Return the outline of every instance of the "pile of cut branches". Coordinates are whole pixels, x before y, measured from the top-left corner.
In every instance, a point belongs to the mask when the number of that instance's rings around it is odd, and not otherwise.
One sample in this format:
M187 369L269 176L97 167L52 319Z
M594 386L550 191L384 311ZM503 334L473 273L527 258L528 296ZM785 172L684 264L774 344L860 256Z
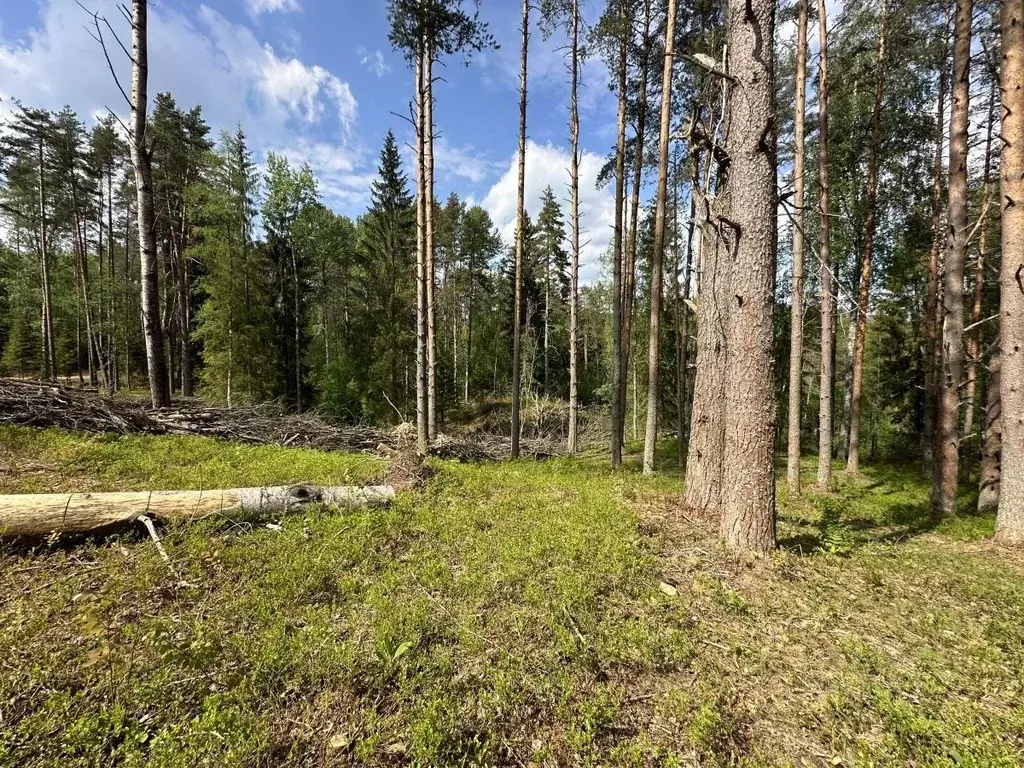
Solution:
M348 451L390 455L411 450L415 437L415 426L404 423L390 430L364 426L333 424L313 412L294 414L274 404L226 408L207 406L194 401L181 401L174 408L157 410L138 400L106 398L89 391L72 389L46 383L0 378L0 423L18 426L55 427L76 431L95 432L199 435L253 444L273 444L329 451ZM470 435L440 435L431 447L431 453L439 457L467 461L494 461L506 459L510 456L509 436L485 432L478 432ZM521 454L524 458L548 458L565 454L561 440L543 439L522 439Z

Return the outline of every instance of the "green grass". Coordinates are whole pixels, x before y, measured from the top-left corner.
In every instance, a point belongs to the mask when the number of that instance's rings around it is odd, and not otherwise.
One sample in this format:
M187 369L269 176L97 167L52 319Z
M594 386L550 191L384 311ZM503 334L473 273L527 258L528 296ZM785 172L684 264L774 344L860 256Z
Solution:
M424 491L402 494L393 508L340 514L317 510L284 519L284 531L205 525L169 530L166 545L176 572L172 574L147 539L129 535L68 547L0 552L0 674L0 766L665 765L1017 766L1024 756L1024 558L976 539L992 528L990 518L971 518L931 529L926 521L927 488L913 470L867 469L861 478L838 477L835 493L780 500L782 550L767 559L738 558L717 547L714 522L690 519L678 508L681 479L671 471L646 479L631 470L611 474L596 456L578 460L471 465L443 462ZM45 432L7 450L20 462L89 456L84 473L120 444ZM235 446L215 442L206 454L190 445L191 469L229 482ZM184 464L132 465L126 455L151 451L150 437L121 452L134 484L149 476L166 484L187 473ZM318 471L363 471L355 457L313 456ZM259 472L284 471L293 452L277 448Z
M121 490L231 488L309 482L319 484L343 484L364 482L383 471L384 463L372 457L356 454L327 453L306 449L291 449L268 445L245 445L209 438L181 436L121 436L109 434L83 435L52 429L39 430L28 428L0 426L0 493L32 493L56 491L108 491Z

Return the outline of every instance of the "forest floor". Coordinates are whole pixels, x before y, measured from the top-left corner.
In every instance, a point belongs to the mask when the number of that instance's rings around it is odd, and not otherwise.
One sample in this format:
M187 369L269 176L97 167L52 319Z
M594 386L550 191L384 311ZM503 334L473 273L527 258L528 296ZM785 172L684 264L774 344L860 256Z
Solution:
M837 491L789 499L780 485L780 552L765 558L737 558L718 547L714 522L686 517L679 509L681 478L676 469L643 478L636 463L614 474L597 457L469 464L434 460L437 472L422 489L402 492L392 508L339 513L315 509L279 520L283 529L209 522L165 530L173 573L145 535L130 533L71 543L0 547L0 766L644 765L765 765L1018 766L1024 761L1024 556L991 546L992 518L964 514L935 528L927 522L927 486L916 468L869 467L856 479L837 474ZM0 426L0 493L54 490L223 487L293 482L354 483L381 477L386 463L372 456L231 443L199 437L89 435Z

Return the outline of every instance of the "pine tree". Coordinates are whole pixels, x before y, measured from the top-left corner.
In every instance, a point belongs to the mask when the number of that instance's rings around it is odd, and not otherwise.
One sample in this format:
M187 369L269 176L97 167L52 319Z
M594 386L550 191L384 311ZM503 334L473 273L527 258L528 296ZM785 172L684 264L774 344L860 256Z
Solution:
M552 349L554 343L555 325L561 323L562 308L567 300L569 291L568 254L564 248L565 232L561 207L549 185L542 193L541 208L537 221L535 246L536 250L538 278L543 285L543 388L546 395L551 395L550 373Z

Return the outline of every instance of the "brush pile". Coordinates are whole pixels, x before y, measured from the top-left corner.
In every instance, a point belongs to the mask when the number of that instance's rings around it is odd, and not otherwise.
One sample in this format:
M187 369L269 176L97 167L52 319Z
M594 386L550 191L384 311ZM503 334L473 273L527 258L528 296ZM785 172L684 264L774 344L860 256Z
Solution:
M19 426L54 427L76 431L127 434L176 434L205 436L252 444L273 444L329 451L343 451L393 455L410 451L415 443L415 425L403 424L391 429L331 423L313 412L295 414L273 404L226 408L210 407L195 401L180 401L171 409L153 409L139 399L102 397L91 391L73 389L40 382L0 378L0 424ZM510 457L509 437L491 432L476 432L466 435L439 435L430 452L439 457L473 462L502 460ZM564 441L542 438L523 438L520 454L525 458L548 458L564 454Z

